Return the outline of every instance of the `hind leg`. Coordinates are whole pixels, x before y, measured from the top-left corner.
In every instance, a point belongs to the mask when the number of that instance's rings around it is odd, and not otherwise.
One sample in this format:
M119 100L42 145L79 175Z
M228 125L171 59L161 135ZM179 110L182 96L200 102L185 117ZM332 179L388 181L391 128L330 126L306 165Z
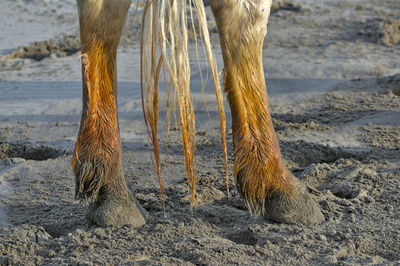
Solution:
M261 212L266 218L279 222L290 223L297 223L309 225L319 223L324 219L319 207L313 200L305 188L287 169L282 161L279 146L270 115L262 61L262 55L263 41L267 31L267 24L272 0L211 0L211 7L217 23L225 69L225 89L227 93L232 115L232 124L235 159L234 173L237 185L250 210L255 213Z
M83 109L79 133L72 161L73 170L76 178L76 199L88 200L90 205L87 217L90 223L101 225L116 225L131 224L135 226L143 225L145 221L141 210L127 186L121 163L121 149L117 110L117 98L116 61L117 48L130 4L130 0L77 0L79 16L82 52Z

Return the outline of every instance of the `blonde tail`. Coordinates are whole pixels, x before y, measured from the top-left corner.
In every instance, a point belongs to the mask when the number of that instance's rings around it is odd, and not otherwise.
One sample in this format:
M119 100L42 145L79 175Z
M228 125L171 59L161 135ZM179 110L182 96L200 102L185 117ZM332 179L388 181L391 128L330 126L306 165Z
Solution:
M183 149L188 181L191 192L191 207L193 211L195 195L196 183L194 159L195 141L195 121L190 92L190 69L188 47L187 8L192 13L193 5L198 18L201 38L205 46L215 89L221 123L221 136L225 161L227 188L228 190L227 151L225 134L226 124L221 88L218 77L217 67L212 53L204 6L202 0L146 0L142 20L141 59L141 83L143 111L148 135L154 147L157 174L159 179L164 208L164 201L160 161L160 149L157 137L158 109L158 85L161 70L167 69L170 78L169 83L177 95L183 144ZM170 106L170 93L167 93L167 106ZM169 129L167 124L167 134Z

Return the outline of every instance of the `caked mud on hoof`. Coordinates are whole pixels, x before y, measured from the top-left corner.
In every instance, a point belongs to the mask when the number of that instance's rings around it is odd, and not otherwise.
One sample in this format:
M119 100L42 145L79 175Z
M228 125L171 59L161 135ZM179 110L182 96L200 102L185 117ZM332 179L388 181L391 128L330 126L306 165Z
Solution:
M140 227L146 223L145 217L147 217L147 213L136 201L130 191L127 191L123 196L108 192L101 193L98 197L96 201L90 204L86 217L90 225L107 226L112 225L114 226L131 225L135 227Z
M324 222L324 217L321 212L320 207L312 198L310 194L307 190L303 184L299 184L298 190L294 193L296 193L292 198L288 198L288 197L282 194L273 193L273 194L266 197L264 205L264 217L271 220L282 223L295 224L302 224L308 226L318 224Z

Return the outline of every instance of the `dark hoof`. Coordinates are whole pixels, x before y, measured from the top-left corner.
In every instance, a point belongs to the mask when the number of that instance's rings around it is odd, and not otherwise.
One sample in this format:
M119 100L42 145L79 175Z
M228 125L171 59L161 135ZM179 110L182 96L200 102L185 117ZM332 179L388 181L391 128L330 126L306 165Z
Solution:
M95 202L91 204L87 213L86 217L89 223L100 226L107 226L112 225L114 226L131 225L135 227L140 227L146 223L145 218L147 215L146 211L137 203L133 196L131 192L127 192L125 196L116 196L109 193L104 193L103 195L99 195L99 199Z
M305 187L301 184L299 184L299 188L296 192L296 194L293 198L289 198L284 195L280 194L274 194L269 196L265 199L264 216L268 219L278 222L282 223L295 224L302 224L308 226L318 224L324 221L324 217L321 212L320 207L312 198L310 194Z

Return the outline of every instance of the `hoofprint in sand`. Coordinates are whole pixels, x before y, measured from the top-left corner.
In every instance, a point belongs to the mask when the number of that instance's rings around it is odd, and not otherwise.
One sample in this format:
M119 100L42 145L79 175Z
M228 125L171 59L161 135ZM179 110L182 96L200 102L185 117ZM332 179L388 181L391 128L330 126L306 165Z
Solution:
M0 264L89 264L93 263L182 264L299 264L314 263L383 264L399 262L400 234L400 82L399 12L399 1L349 1L320 1L276 2L270 22L264 52L264 63L273 119L284 157L292 172L307 184L321 206L326 222L310 228L269 222L261 218L250 216L231 179L231 198L226 198L223 156L218 134L217 110L211 81L204 95L211 120L203 104L198 70L193 71L193 99L196 111L197 137L196 164L198 183L195 214L190 213L184 164L180 144L180 132L172 131L169 144L169 164L166 154L162 155L163 176L166 189L166 216L163 215L157 180L144 125L139 96L138 45L138 23L127 25L119 53L119 108L124 168L130 188L150 215L145 226L135 229L128 226L100 228L87 226L84 215L85 206L73 201L74 183L70 160L78 129L81 109L80 61L76 39L77 25L75 6L67 1L5 1L1 3L1 30L0 59ZM209 24L220 66L221 60L214 25L211 20ZM232 174L233 159L232 137L228 131L229 167ZM13 52L19 45L27 48ZM162 111L160 121L166 116Z

